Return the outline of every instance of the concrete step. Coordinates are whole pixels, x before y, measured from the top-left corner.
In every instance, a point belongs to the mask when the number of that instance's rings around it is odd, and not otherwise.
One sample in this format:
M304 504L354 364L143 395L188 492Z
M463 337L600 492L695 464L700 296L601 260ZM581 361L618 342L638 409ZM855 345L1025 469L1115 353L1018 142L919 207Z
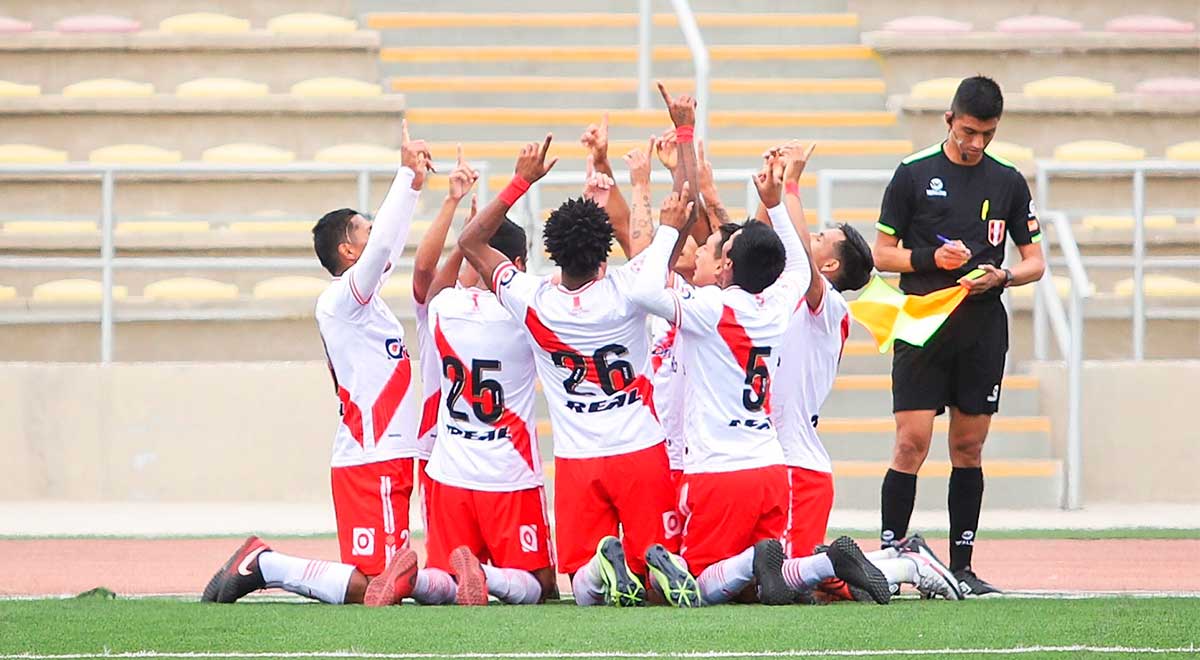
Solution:
M628 0L577 0L567 3L544 0L512 0L499 7L494 0L463 0L453 4L454 11L477 13L495 12L498 8L513 12L625 12L636 11L637 4ZM793 0L739 0L736 6L738 10L750 13L776 12L835 13L847 12L848 0L804 0L800 2ZM354 10L363 15L384 12L427 12L431 4L420 0L354 0ZM712 13L729 12L732 6L725 0L692 0L689 4L694 13ZM659 12L671 12L671 5L664 2L655 2L652 8Z
M172 0L161 2L146 2L142 0L107 0L99 4L83 0L74 0L66 2L45 2L38 0L7 0L4 4L5 13L34 23L35 29L50 30L57 20L71 15L89 13L104 13L128 17L140 21L145 29L156 29L161 19L180 14L194 12L216 12L249 19L254 27L263 27L270 18L288 13L313 12L349 17L353 15L355 3L351 0L260 0L250 3L240 0Z
M984 508L1024 509L1060 507L1063 485L1063 470L1061 461L1048 459L1009 459L984 462L985 481ZM840 462L834 464L835 488L834 508L842 509L878 509L880 501L880 486L888 465L886 461ZM920 508L945 508L950 463L938 461L925 463L920 473L917 491L916 506Z
M976 30L989 30L998 20L1028 14L1045 14L1068 17L1072 20L1081 22L1086 30L1101 30L1107 20L1130 13L1130 5L1124 0L1094 0L1084 3L1078 3L1071 0L1007 0L1003 3L958 5L937 0L913 0L903 3L897 3L890 0L848 0L846 7L860 16L863 30L875 30L887 22L900 17L920 15L935 15L949 19L973 23ZM1197 19L1197 8L1194 0L1151 0L1138 5L1139 12L1174 17L1188 22Z

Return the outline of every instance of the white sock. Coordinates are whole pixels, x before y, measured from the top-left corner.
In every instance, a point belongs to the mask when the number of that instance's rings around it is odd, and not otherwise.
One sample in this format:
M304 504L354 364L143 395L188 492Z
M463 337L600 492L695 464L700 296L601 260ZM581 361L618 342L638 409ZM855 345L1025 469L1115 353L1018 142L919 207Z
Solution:
M902 558L894 558L882 560L870 560L885 576L891 585L908 584L916 584L917 576L916 574L917 568L914 562L908 559Z
M339 563L319 560L310 560L286 555L278 552L271 551L261 553L258 558L259 566L268 587L281 588L289 592L332 604L343 604L350 579L355 570L353 566Z
M489 593L505 603L514 604L537 604L540 600L542 592L540 583L530 572L517 569L498 568L493 566L484 564L482 568L484 572Z
M812 589L826 579L836 577L832 564L827 554L822 553L802 558L788 559L783 562L782 572L786 583L794 589Z
M577 605L582 606L588 606L601 605L605 603L599 556L593 558L589 562L578 570L572 579L572 587L573 595Z
M698 585L701 592L702 599L705 604L717 604L729 602L753 580L754 547L750 547L738 555L709 566L698 578Z
M440 569L422 569L418 571L412 595L417 602L423 605L442 605L454 603L457 592L457 584L449 573Z
M900 551L896 548L891 547L869 552L865 552L864 555L868 560L874 562L880 560L889 560L898 558L900 555Z

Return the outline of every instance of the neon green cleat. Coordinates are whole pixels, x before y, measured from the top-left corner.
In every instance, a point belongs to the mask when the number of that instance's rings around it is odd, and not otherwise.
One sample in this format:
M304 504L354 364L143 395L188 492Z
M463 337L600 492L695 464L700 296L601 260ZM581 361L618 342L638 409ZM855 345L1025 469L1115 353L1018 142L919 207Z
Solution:
M606 536L597 545L597 556L600 560L601 572L607 604L617 607L633 607L645 605L646 593L641 581L628 568L622 545L619 539L613 536Z
M656 544L647 549L645 558L651 575L666 599L673 606L682 608L701 607L702 600L697 581L678 558L665 549L661 544Z

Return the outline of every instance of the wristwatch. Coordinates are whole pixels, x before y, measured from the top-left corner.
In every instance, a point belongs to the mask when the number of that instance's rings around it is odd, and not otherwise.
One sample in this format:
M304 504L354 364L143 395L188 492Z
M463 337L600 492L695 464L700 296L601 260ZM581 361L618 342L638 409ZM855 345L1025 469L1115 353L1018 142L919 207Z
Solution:
M1006 288L1010 286L1014 280L1014 275L1010 269L1005 268L1001 270L1004 273L1005 279L1002 285L1003 288Z

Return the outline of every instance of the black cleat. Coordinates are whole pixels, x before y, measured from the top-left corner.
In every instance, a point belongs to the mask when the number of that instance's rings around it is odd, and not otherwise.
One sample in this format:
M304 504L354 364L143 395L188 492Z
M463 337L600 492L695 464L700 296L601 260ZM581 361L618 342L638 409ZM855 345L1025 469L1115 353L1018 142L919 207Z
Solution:
M797 591L791 588L784 579L782 572L783 563L786 557L781 542L775 539L766 539L756 543L754 547L753 574L758 583L760 602L765 605L785 605L794 603L798 597Z
M252 592L267 587L258 560L259 555L271 549L256 536L250 536L210 580L201 597L202 602L232 603Z
M597 549L597 555L600 559L601 573L607 604L618 607L627 607L644 606L646 599L646 591L640 580L629 569L620 539L613 536L607 536L600 540Z
M958 582L958 588L963 597L977 597L1003 593L1001 590L981 579L976 575L970 566L953 572L954 577Z
M645 556L648 569L668 603L676 607L684 608L701 607L702 601L697 581L677 559L660 544L654 544L647 549Z
M845 581L848 585L864 589L877 604L886 604L890 602L891 592L888 581L879 569L869 562L855 542L849 536L841 536L831 544L827 554L833 566L835 575Z

